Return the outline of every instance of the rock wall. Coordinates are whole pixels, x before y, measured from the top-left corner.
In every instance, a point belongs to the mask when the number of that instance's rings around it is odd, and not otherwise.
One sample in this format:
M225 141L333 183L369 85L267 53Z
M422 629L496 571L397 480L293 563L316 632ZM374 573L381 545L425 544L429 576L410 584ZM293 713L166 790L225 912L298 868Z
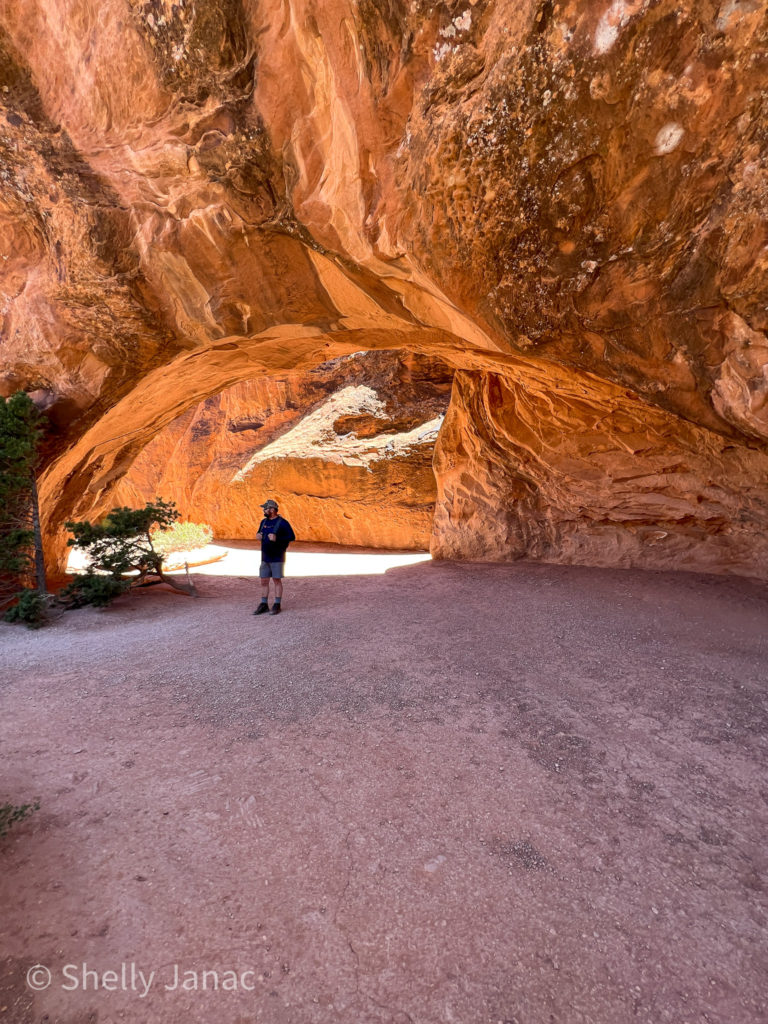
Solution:
M184 519L210 523L217 538L253 538L263 515L259 505L268 497L276 498L301 540L387 548L429 549L437 487L432 462L435 441L448 404L453 373L437 359L381 352L343 357L310 372L243 382L213 396L174 420L149 443L111 494L111 503L139 506L158 495L176 502Z
M760 529L768 514L768 496L763 482L768 476L768 453L738 444L660 410L653 410L631 393L599 383L574 382L565 377L542 393L531 379L461 372L456 375L451 405L435 453L435 470L439 485L432 549L434 557L497 560L531 558L547 562L721 571L756 577L768 566L768 536Z
M479 394L500 382L511 402L525 379L534 381L542 432L553 438L562 426L558 381L610 403L598 417L590 400L578 432L597 441L580 452L599 478L600 423L611 423L613 386L645 403L649 446L688 466L691 428L705 431L689 491L696 494L722 473L722 444L738 451L744 505L722 505L729 524L753 549L754 574L768 576L761 550L765 480L760 459L768 439L768 13L762 0L286 0L0 0L0 387L32 389L53 423L41 493L51 550L62 554L61 521L100 507L147 441L183 411L238 381L302 371L359 350L401 349L438 356L460 371L485 376ZM669 514L654 471L627 482L653 528L682 538L656 548L659 564L696 566L735 571L718 517L695 519L704 536L691 547L686 521ZM577 478L561 473L551 519L581 508L578 552L553 541L547 557L591 558L602 545L603 504L592 508ZM496 447L479 442L461 487L491 505L489 460L510 457L497 482L521 475L514 419L506 419ZM462 439L490 435L480 420L440 443L446 466L463 460ZM648 564L621 518L617 558ZM434 548L467 557L475 548L447 535L440 516ZM509 501L499 483L494 508L503 520ZM540 502L554 497L536 478Z

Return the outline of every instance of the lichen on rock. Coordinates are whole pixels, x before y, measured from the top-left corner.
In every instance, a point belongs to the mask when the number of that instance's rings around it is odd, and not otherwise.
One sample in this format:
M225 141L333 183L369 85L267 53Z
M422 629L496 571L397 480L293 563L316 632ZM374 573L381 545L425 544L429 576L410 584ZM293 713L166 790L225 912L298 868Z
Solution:
M585 440L575 476L554 467L534 480L535 514L554 524L543 547L533 521L514 530L513 546L488 541L487 552L591 561L601 549L622 563L746 572L751 543L753 575L768 575L759 539L765 531L765 373L768 288L768 25L764 4L673 0L417 0L289 0L277 5L244 0L7 0L0 7L0 318L3 390L26 388L39 393L54 423L41 490L50 547L61 552L60 522L100 506L150 438L187 409L241 381L301 372L362 350L403 350L435 356L476 379L477 394L501 393L518 409L521 387L533 387L537 419L559 453L563 426ZM494 412L500 442L494 446L485 420L441 432L441 467L463 460L468 437L478 442L463 470L463 494L476 490L499 521L520 484L521 421ZM601 478L604 443L618 457L614 394L622 392L646 415L649 450L687 467L671 490L656 470L607 478L625 502L643 509L647 530L618 515L610 519L615 542L604 546L604 499L582 483ZM458 558L476 550L461 531L449 535L447 514L436 518L433 546ZM722 476L727 494L709 517L708 481ZM591 396L562 413L561 383ZM674 514L677 500L697 505L691 519ZM483 402L454 409L486 416Z

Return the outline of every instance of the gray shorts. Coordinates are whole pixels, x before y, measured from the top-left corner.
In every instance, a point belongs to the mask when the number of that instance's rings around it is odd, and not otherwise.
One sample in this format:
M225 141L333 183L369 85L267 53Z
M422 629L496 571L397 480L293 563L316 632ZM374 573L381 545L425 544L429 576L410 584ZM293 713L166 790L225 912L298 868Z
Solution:
M262 561L260 567L259 575L261 579L282 579L284 575L284 562L272 562Z

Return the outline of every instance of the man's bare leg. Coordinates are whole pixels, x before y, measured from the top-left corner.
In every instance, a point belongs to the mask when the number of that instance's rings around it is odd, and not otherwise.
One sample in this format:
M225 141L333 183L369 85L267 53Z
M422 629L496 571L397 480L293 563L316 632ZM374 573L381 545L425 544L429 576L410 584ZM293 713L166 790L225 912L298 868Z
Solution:
M261 581L261 603L254 614L259 614L266 610L268 606L269 584L269 578L263 579Z

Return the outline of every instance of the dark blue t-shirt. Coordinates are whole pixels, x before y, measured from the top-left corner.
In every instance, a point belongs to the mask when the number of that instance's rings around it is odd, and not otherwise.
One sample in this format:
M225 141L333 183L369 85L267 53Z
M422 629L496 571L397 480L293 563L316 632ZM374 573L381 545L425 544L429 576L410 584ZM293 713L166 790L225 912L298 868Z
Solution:
M289 522L278 515L275 519L264 518L261 522L258 532L262 535L261 543L262 555L262 560L268 562L283 562L285 558L285 552L288 546L295 538L295 534ZM276 541L270 541L267 536L270 532L276 535Z

